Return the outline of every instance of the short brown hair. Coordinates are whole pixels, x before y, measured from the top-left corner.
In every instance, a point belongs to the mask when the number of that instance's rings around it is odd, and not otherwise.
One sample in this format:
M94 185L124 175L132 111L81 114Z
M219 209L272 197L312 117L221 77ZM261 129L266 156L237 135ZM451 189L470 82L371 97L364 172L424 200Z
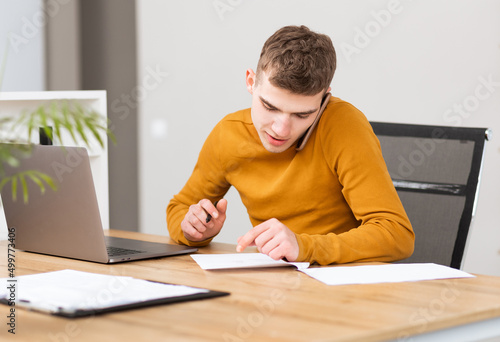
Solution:
M275 32L265 43L262 49L257 68L257 85L262 72L266 72L272 85L289 91L296 94L307 95L315 95L325 90L330 86L336 67L336 54L331 39L326 35L314 32L305 26L286 26Z

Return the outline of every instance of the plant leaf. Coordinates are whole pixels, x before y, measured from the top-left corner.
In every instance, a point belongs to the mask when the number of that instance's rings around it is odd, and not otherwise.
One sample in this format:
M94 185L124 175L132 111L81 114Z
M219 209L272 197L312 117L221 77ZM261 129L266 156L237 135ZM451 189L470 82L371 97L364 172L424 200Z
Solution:
M37 175L36 173L38 173L35 171L31 171L33 172L26 172L26 176L30 178L33 182L37 184L40 189L41 193L44 194L46 190L44 183L41 180Z
M17 199L17 177L18 176L14 175L11 180L12 186L12 197L15 202Z
M57 190L57 186L55 182L51 177L46 174L36 171L36 176L43 180L48 185L55 191Z
M26 174L22 173L19 176L19 177L21 184L22 188L23 198L25 204L28 203L28 188L26 180L24 176Z

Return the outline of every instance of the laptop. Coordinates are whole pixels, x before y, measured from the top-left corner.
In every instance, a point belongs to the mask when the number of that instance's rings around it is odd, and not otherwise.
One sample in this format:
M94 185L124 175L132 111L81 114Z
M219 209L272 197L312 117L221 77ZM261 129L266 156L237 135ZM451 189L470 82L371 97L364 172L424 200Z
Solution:
M102 263L112 263L184 254L195 252L197 248L180 245L157 243L105 236L103 230L88 154L86 148L43 145L31 145L31 152L19 156L20 166L14 167L4 164L5 177L32 169L50 175L58 189L54 190L45 183L45 193L41 192L39 185L26 176L26 183L28 190L28 203L23 200L22 182L18 182L17 191L17 200L12 200L12 182L7 183L1 191L4 211L9 231L15 230L15 247L19 250Z

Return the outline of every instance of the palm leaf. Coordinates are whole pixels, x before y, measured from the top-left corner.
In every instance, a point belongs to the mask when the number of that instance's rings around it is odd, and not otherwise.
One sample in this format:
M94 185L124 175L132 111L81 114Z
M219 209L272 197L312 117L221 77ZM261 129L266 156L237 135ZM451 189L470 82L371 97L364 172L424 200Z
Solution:
M43 181L52 188L52 190L56 191L57 190L57 186L54 180L49 176L45 174L40 172L34 171L36 173L36 177Z
M17 176L13 176L11 177L12 189L12 197L15 202L17 199L17 186L18 182L17 180Z
M51 189L55 191L57 190L57 186L54 181L51 177L39 171L35 170L30 170L26 171L23 171L7 177L3 177L0 183L0 192L10 181L11 185L11 189L12 199L16 202L18 195L18 188L20 183L24 203L28 203L29 199L29 193L28 180L30 180L36 184L39 187L42 194L46 192L46 185L48 185Z
M28 187L24 173L20 173L18 176L22 187L22 191L24 202L25 203L29 202L28 201Z
M79 104L68 101L61 101L59 102L54 102L49 106L41 106L29 113L23 113L14 125L15 128L26 127L28 135L28 140L31 141L32 136L37 133L40 127L42 127L47 136L52 139L56 136L64 146L62 130L67 131L73 143L78 144L82 141L85 147L91 148L92 140L96 141L101 147L105 147L104 136L108 135L113 142L115 142L114 135L108 128L108 120L103 116L96 112L83 107ZM49 127L54 127L52 132Z

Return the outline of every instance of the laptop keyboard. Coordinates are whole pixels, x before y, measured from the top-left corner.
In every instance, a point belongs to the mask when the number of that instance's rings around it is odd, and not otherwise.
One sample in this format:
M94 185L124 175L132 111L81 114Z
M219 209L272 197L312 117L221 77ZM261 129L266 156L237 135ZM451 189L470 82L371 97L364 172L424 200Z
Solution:
M134 254L143 253L144 251L129 249L117 247L109 246L107 246L108 257L109 256L117 256L130 254Z

